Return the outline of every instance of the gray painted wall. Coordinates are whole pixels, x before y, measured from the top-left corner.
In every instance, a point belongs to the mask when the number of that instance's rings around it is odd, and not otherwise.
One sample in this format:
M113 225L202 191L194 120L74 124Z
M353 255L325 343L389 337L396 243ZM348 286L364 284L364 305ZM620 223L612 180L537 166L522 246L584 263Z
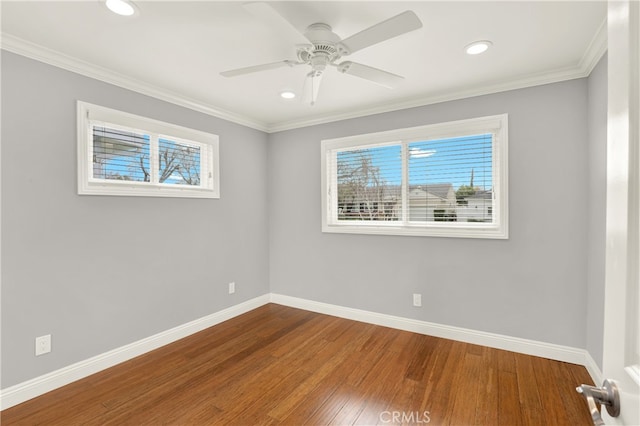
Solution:
M182 324L268 292L267 135L260 132L2 51L2 330L2 389ZM76 103L77 99L220 135L221 191L220 200L83 196L76 195ZM34 337L51 333L53 353L35 358ZM227 295L227 282L236 281L236 294Z
M269 154L270 283L271 292L360 309L581 348L585 348L587 229L588 172L587 79L570 81L455 101L282 132L270 135ZM494 240L333 234L321 233L320 179L320 143L323 139L496 114L509 113L510 209L510 240ZM412 293L423 293L423 308L412 307Z
M587 304L586 333L586 348L598 365L602 369L604 319L605 248L606 190L607 130L607 58L606 54L593 70L588 79L588 186L589 190L588 205Z
M602 304L604 252L604 178L606 127L606 59L601 62L589 78L495 94L327 124L269 135L2 51L2 389L266 293L271 292L378 312L588 349L599 363L602 357ZM509 113L510 148L510 240L487 240L333 234L320 233L320 141L324 139L501 113ZM76 148L75 103L77 99L221 135L221 200L77 196L76 191ZM33 356L35 336L53 334L53 353L37 358ZM423 308L411 307L411 293L423 293ZM227 295L227 282L237 281L237 294Z

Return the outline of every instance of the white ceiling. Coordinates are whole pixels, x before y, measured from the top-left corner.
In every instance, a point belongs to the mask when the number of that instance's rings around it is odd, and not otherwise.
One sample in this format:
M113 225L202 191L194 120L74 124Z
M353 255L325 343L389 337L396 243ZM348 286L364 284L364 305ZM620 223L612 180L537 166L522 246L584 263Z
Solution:
M131 18L114 15L98 0L68 2L2 1L2 44L3 48L263 130L272 131L462 97L586 76L606 49L606 3L601 1L535 2L436 1L272 2L273 6L302 32L310 23L323 22L332 26L335 33L344 38L406 10L413 10L423 22L423 28L354 53L348 59L404 76L405 80L396 89L388 89L350 75L340 74L333 68L326 70L316 106L307 105L298 100L284 100L277 95L284 90L301 91L307 67L283 68L231 78L219 76L221 71L263 63L295 58L295 49L280 31L259 20L244 9L241 2L197 1L136 1L140 14ZM462 48L471 42L483 39L493 41L493 47L483 55L467 56Z

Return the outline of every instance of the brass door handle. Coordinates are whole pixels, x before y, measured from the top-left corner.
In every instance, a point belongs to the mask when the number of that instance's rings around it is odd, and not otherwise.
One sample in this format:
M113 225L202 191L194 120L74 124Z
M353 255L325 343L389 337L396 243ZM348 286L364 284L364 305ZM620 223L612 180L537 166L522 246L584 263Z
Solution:
M618 388L616 384L608 378L603 383L603 387L597 387L583 384L577 387L576 391L581 394L586 400L594 425L599 426L604 426L605 424L597 407L596 403L598 403L605 406L610 416L617 417L620 413L620 404Z

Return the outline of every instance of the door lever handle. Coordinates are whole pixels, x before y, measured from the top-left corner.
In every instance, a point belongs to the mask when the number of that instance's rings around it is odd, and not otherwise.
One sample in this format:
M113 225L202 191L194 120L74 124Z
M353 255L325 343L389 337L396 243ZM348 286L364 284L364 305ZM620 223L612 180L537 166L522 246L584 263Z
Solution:
M604 426L605 424L603 420L596 404L597 403L605 406L610 416L617 417L620 413L620 404L618 387L614 382L607 378L603 383L603 387L597 387L583 384L577 387L576 391L584 397L587 403L593 422L595 426Z

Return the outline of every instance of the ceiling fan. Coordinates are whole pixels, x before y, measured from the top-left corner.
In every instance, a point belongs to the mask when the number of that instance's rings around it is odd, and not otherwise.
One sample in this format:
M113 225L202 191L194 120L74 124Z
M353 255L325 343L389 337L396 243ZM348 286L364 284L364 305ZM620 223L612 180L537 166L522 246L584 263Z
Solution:
M377 68L350 61L339 62L341 58L368 47L422 27L422 23L413 11L408 10L344 39L335 34L330 25L323 23L316 23L309 25L304 33L300 33L291 23L269 4L264 2L256 2L243 5L250 13L283 32L295 43L297 60L284 60L226 71L219 73L225 77L232 77L284 67L291 67L306 65L312 67L306 78L304 89L305 98L312 106L316 102L322 76L328 66L335 67L339 72L359 77L389 88L393 87L405 78Z

